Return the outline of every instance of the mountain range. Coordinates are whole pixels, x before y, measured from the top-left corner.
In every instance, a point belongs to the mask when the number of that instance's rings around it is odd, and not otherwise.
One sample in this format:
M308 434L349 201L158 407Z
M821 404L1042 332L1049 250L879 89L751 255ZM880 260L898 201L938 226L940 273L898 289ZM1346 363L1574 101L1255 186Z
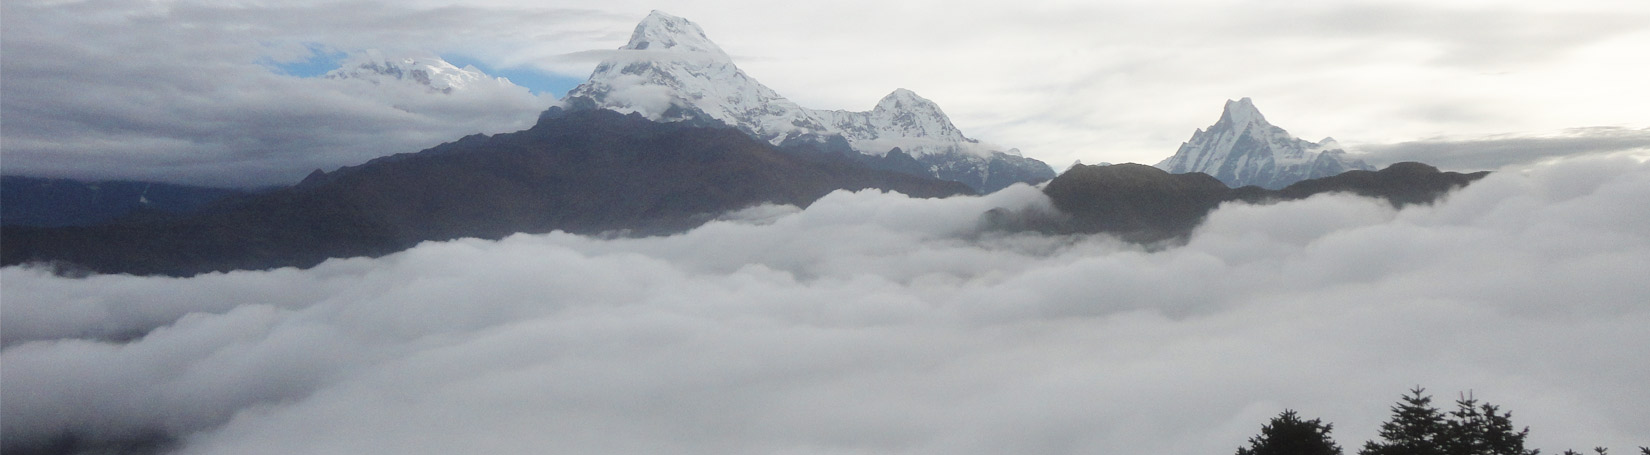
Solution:
M1431 203L1452 191L1487 176L1489 171L1470 173L1445 172L1424 163L1405 162L1391 165L1379 171L1355 170L1332 176L1300 181L1276 190L1252 186L1233 188L1205 173L1172 174L1159 168L1136 164L1098 166L1076 165L1049 183L1043 190L1060 213L1055 215L995 213L991 216L1003 230L1034 230L1049 233L1107 233L1132 242L1147 243L1186 239L1210 211L1227 202L1262 204L1302 199L1320 194L1345 193L1384 200L1396 207Z
M1171 156L1155 166L1171 173L1204 173L1231 187L1254 186L1270 189L1280 189L1298 181L1332 176L1353 170L1374 170L1371 166L1347 154L1332 137L1314 143L1292 136L1286 131L1269 123L1248 97L1234 101L1228 100L1218 121L1207 129L1200 129Z
M424 241L560 231L590 235L656 235L685 231L727 212L766 202L804 207L833 190L881 189L923 198L975 194L1019 183L1047 182L1043 190L1060 213L1012 213L998 209L980 215L989 229L1067 234L1107 233L1142 244L1185 239L1209 211L1228 201L1263 203L1341 191L1386 199L1396 205L1425 203L1485 175L1443 172L1420 163L1400 163L1378 172L1345 154L1330 140L1307 143L1268 123L1248 98L1228 102L1218 123L1195 134L1175 155L1154 167L1135 164L1088 166L1077 164L1056 178L1045 163L992 148L961 134L934 102L899 88L865 112L811 110L799 106L745 75L694 23L655 11L638 25L629 43L527 130L493 135L472 135L422 151L387 156L331 171L317 170L292 187L256 193L223 194L185 214L145 211L88 226L0 225L0 264L48 263L65 272L189 275L215 271L313 265L330 258L390 254ZM371 52L326 76L419 87L433 96L453 93L479 81L501 82L472 68L460 69L439 59L389 58ZM19 193L7 186L5 208L19 207Z
M842 154L875 167L923 175L964 183L986 194L1017 182L1038 183L1054 177L1054 170L1041 161L1021 156L1017 149L1000 150L964 135L934 102L905 89L896 89L866 112L803 108L746 74L699 26L683 18L655 10L637 25L628 43L598 65L588 81L572 90L563 101L570 109L597 108L637 114L657 121L711 120L728 124L750 136L791 151ZM897 149L900 154L886 156Z

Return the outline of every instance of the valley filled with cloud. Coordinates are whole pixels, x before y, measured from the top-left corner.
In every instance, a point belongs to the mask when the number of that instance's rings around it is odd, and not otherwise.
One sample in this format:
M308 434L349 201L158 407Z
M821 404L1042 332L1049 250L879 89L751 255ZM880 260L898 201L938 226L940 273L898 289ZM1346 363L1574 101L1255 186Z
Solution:
M808 207L757 206L678 235L641 238L584 237L560 233L434 242L381 258L334 259L308 270L237 271L180 278L103 275L67 279L37 268L4 268L2 414L6 444L42 444L69 434L90 441L168 440L177 453L912 453L1229 453L1285 407L1335 424L1336 439L1350 449L1373 437L1400 393L1421 384L1446 403L1462 391L1504 407L1546 453L1604 445L1624 452L1647 443L1650 312L1650 165L1631 157L1585 157L1501 170L1431 205L1396 210L1383 201L1334 194L1269 205L1228 204L1213 212L1185 244L1133 245L1104 236L1048 236L987 230L981 216L989 209L1050 210L1042 192L1022 184L987 196L921 200L875 190L833 193Z

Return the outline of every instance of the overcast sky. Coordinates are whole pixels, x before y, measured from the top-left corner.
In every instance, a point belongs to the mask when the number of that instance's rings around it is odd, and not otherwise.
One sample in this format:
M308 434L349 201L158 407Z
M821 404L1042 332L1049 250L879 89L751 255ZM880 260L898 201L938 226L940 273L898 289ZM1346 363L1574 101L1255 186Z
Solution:
M1372 437L1401 393L1426 385L1443 406L1465 391L1509 410L1544 454L1604 445L1622 454L1648 444L1650 291L1650 163L1590 157L1495 173L1438 204L1395 211L1383 202L1334 194L1268 206L1230 204L1214 212L1186 246L1148 251L1107 238L982 235L975 230L987 208L1048 207L1040 191L1021 185L989 196L918 200L874 191L834 193L805 209L759 206L679 236L601 240L558 233L426 244L379 259L333 260L311 269L208 274L186 279L113 275L74 279L17 267L0 269L6 292L0 328L0 442L35 445L70 432L94 441L161 432L179 437L181 454L391 453L396 454L1113 454L1218 455L1231 453L1286 407L1333 423L1340 444L1352 451Z
M1240 1L987 2L853 1L798 3L759 1L688 2L568 1L393 2L302 1L225 3L127 0L69 1L17 0L3 3L0 62L0 134L5 172L63 176L140 178L239 186L292 183L314 168L332 169L386 154L410 152L469 134L517 131L587 75L596 63L580 52L620 47L638 20L656 8L694 20L752 76L808 108L866 110L894 88L909 88L941 105L965 133L983 141L1015 147L1060 169L1074 160L1154 163L1171 154L1194 130L1214 123L1225 100L1249 96L1273 123L1311 141L1330 135L1356 150L1379 152L1371 162L1437 157L1462 169L1493 167L1535 156L1643 148L1650 144L1650 58L1650 3L1635 0L1589 1L1244 2ZM520 85L445 97L355 86L302 77L317 69L293 70L316 57L368 50L397 54L434 54L514 78ZM1521 140L1547 145L1544 153L1505 149ZM1555 138L1575 140L1553 148Z

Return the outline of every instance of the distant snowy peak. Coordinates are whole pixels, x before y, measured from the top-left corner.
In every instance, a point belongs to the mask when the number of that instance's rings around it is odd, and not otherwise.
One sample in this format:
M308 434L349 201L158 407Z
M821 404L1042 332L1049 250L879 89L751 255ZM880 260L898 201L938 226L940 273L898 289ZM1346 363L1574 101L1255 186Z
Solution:
M884 135L934 138L957 142L975 142L962 135L936 103L924 98L909 90L901 88L894 91L882 99L869 114L871 124L877 125Z
M896 147L914 156L960 152L986 156L992 152L976 141L963 135L936 104L902 87L887 95L872 110L863 112L815 110L809 112L827 124L830 133L841 135L856 150L867 154L880 155Z
M493 78L471 66L460 68L438 57L430 56L402 57L387 57L374 49L352 56L344 61L341 67L325 74L325 78L347 80L351 79L368 81L377 84L393 81L412 83L428 87L432 92L450 93Z
M1326 138L1319 142L1311 142L1291 136L1288 132L1268 122L1248 97L1235 101L1227 101L1220 119L1206 130L1200 129L1170 157L1155 166L1171 173L1203 172L1233 187L1252 185L1273 189L1281 188L1297 181L1332 176L1350 170L1374 170L1371 166L1345 153L1334 139Z

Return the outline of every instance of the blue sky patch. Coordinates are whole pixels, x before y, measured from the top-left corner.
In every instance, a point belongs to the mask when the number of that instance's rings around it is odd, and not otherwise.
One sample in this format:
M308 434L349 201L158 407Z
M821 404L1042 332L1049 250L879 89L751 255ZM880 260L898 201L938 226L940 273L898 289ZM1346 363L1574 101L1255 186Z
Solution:
M346 53L329 49L328 47L317 44L308 44L311 54L309 58L303 61L281 63L266 58L259 63L272 68L277 73L298 77L308 78L321 76L330 71L340 67L342 59L346 57Z
M440 57L457 67L474 66L489 75L508 78L512 83L526 88L535 94L551 94L559 98L580 84L585 82L585 78L573 77L551 73L525 66L502 68L487 64L477 59L462 55L451 54ZM328 72L339 68L348 54L319 44L308 44L311 55L303 61L291 62L277 62L266 57L258 62L279 74L305 78L320 77Z

